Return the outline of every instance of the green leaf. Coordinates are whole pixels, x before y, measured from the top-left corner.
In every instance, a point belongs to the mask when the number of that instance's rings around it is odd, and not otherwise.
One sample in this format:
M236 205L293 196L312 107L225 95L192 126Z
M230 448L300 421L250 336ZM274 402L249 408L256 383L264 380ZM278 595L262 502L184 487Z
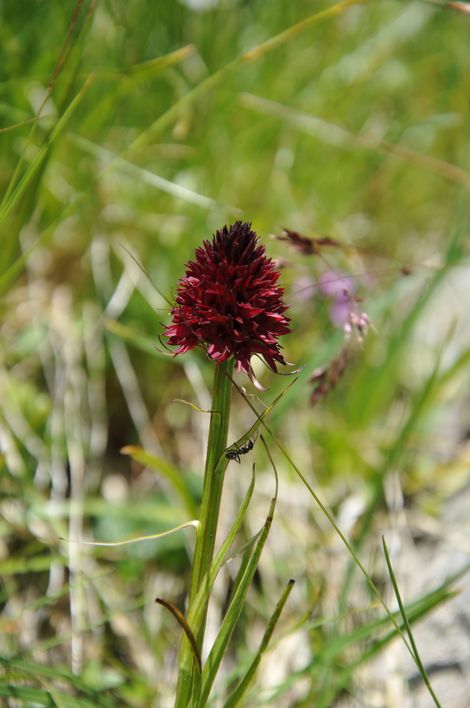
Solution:
M393 569L384 536L382 537L382 541L384 553L388 569L403 621L403 623L410 641L416 665L431 696L437 708L441 708L441 705L431 685L417 648L406 611L400 594L397 581Z
M447 338L442 344L438 353L431 373L424 383L418 394L413 397L410 412L404 424L387 452L383 462L374 473L373 488L373 493L365 513L362 518L356 534L354 545L355 551L359 551L372 523L376 511L383 497L383 481L388 473L397 466L407 448L408 441L416 428L426 406L432 398L439 381L439 371L442 357L447 343ZM343 612L356 565L351 559L346 572L339 599L339 612Z
M353 560L364 576L370 588L379 601L397 630L411 654L411 650L401 630L392 613L389 609L376 585L361 561L354 547L341 530L337 524L333 514L329 508L324 504L307 479L295 463L290 455L282 444L272 432L265 422L261 418L256 409L236 383L235 385L237 389L244 400L260 421L272 440L283 455L304 485L312 497L315 502L329 522L349 552ZM269 449L265 446L269 456L270 456Z
M394 628L378 639L374 639L391 625L389 615L382 615L363 624L346 634L330 641L301 669L291 674L269 697L268 702L272 706L272 701L278 698L304 676L316 677L319 670L323 671L325 662L339 668L342 663L341 658L348 649L359 646L364 642L372 642L370 646L336 675L330 678L328 689L322 697L322 705L330 705L337 693L350 682L356 670L362 665L378 654L392 641L399 635L398 630ZM433 610L454 597L457 593L448 589L459 579L469 571L470 563L456 573L450 576L438 587L406 605L406 613L411 624L430 614ZM310 624L305 625L305 629L311 629L325 624L328 620L316 620ZM399 609L392 614L403 632L404 624L400 620L402 616Z
M30 558L26 557L12 557L0 561L0 574L6 576L18 574L32 573L36 573L48 570L52 564L55 564L63 566L67 564L67 559L57 554L42 554Z
M249 686L253 678L261 659L263 653L268 646L271 637L278 620L295 582L294 580L290 580L285 589L269 621L258 650L249 667L245 675L224 705L224 708L234 708L239 703Z
M46 160L52 147L66 127L92 82L93 77L89 77L84 83L82 87L73 99L57 122L47 139L38 152L15 187L11 191L6 193L0 205L0 225L2 223L24 194L27 188L35 177L39 172ZM0 293L4 292L5 288L9 286L11 274L9 269L0 280Z
M253 470L252 479L239 510L230 530L215 557L208 572L203 579L200 587L190 609L188 616L188 621L190 627L199 626L208 603L211 590L220 569L224 563L228 552L244 520L253 493L255 481L255 469L253 465ZM192 666L192 656L184 645L181 650L180 667L181 673L190 677Z
M15 699L24 701L26 706L35 705L52 707L59 706L63 706L66 708L93 708L93 706L102 705L98 698L91 700L86 699L82 697L76 698L55 690L47 690L24 686L18 686L13 684L0 682L0 697Z
M131 327L113 319L107 318L105 321L105 327L109 332L144 352L153 356L159 359L167 358L170 355L159 352L151 338L144 335Z
M95 701L95 705L109 705L110 701L105 697L99 698L94 690L78 677L73 674L65 668L58 668L19 658L9 658L0 656L0 663L4 668L4 670L14 675L16 683L18 675L28 681L35 680L56 680L62 684L65 682L71 686L75 690L79 691ZM65 694L60 694L61 700L66 701L65 705L78 705L78 700ZM30 690L29 687L18 687L13 684L9 684L10 688L17 689L25 689ZM6 692L6 687L0 684L0 695L18 695L14 694L1 693L2 687ZM47 696L49 692L43 691L44 695ZM13 675L8 679L13 682ZM30 689L33 691L40 689Z
M259 539L251 556L231 602L226 612L219 632L205 664L202 675L202 685L200 702L196 705L201 707L205 705L230 638L243 609L246 596L254 575L264 546L271 527L276 501L275 497L271 502L268 514Z
M316 25L334 18L342 13L351 6L361 4L366 0L342 0L331 7L315 13L264 41L257 46L243 53L201 82L177 101L165 112L154 121L151 126L141 133L130 145L127 152L132 152L140 150L153 141L177 118L181 115L182 110L186 108L201 96L212 90L222 82L232 73L246 64L257 60L290 41L300 34Z
M280 402L289 391L298 381L298 376L285 387L281 393L277 395L270 405L260 414L256 414L257 416L255 421L245 434L243 435L236 441L226 448L224 454L231 451L235 451L244 445L247 441L252 439L255 435L265 419L274 411ZM232 383L238 388L232 378Z
M188 621L192 624L197 624L201 621L201 616L216 578L222 566L225 562L228 553L244 520L253 493L255 481L255 467L253 466L252 480L247 491L233 523L226 537L219 550L215 556L210 569L201 582L201 586L197 594L188 616Z
M197 517L199 513L198 507L193 498L190 491L186 485L184 479L184 475L175 467L166 461L147 451L140 447L139 446L126 446L121 449L121 453L131 456L135 460L148 467L162 474L179 497L188 513L192 517Z
M202 684L200 700L195 704L200 708L205 705L230 638L243 609L247 593L259 562L260 557L269 533L272 523L277 500L278 487L275 467L276 485L275 495L271 502L266 520L254 550L248 561L234 593L213 646L205 663L202 674Z

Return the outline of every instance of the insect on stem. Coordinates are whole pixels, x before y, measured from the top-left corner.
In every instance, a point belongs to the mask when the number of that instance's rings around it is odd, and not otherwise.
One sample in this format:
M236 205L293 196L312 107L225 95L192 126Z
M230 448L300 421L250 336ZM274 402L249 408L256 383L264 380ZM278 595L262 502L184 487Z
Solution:
M240 464L241 462L240 456L246 454L252 450L254 446L254 441L250 439L245 445L240 447L235 442L235 449L226 451L225 455L228 460L233 460Z

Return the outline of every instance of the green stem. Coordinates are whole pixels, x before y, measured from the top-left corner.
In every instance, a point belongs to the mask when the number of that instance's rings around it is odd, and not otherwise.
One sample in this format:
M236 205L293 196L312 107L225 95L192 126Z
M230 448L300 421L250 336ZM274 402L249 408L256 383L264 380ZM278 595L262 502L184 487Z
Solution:
M227 437L229 420L231 393L231 376L233 371L234 361L230 359L215 368L211 416L200 515L193 562L188 613L196 597L202 582L208 574L213 558L225 470L227 466L227 459L223 453L227 447ZM175 708L187 708L193 695L194 675L191 649L185 635L181 642ZM200 651L203 643L209 594L207 594L205 607L198 625L191 627Z

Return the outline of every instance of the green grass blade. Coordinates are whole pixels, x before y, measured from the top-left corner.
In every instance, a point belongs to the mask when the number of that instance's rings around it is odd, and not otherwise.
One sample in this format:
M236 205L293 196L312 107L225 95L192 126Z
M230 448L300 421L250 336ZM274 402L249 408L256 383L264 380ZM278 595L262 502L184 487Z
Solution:
M133 459L146 466L160 473L164 477L181 500L186 510L191 517L198 517L199 513L198 507L184 481L184 477L179 470L169 463L161 458L137 446L126 446L121 449L121 453L128 455Z
M350 633L333 641L322 653L322 660L334 660L342 653L350 647L357 646L360 642L370 640L372 637L386 628L390 625L390 619L386 614L359 627ZM455 592L444 589L445 590L433 591L423 598L409 604L406 609L410 622L414 622L427 615L430 611L446 601L455 597ZM400 612L398 611L393 613L394 618L398 621L400 620ZM398 636L396 630L392 630L392 637ZM403 628L402 622L399 627Z
M411 165L433 173L445 179L468 188L470 187L470 173L454 164L438 159L399 143L391 143L363 133L357 133L335 122L331 122L312 114L297 110L287 105L249 93L243 93L240 97L240 103L244 107L283 121L297 130L326 143L345 149L364 149L392 156Z
M126 538L116 542L84 541L82 540L76 541L72 539L65 538L61 539L69 543L77 543L84 546L95 547L119 548L143 542L156 540L167 537L186 528L192 527L197 529L199 522L196 520L192 520L162 532L143 536Z
M457 223L450 237L446 252L443 256L443 267L435 271L432 276L424 285L418 297L404 319L394 331L388 343L384 360L381 366L374 369L368 368L364 370L357 384L357 394L354 400L354 404L349 412L350 419L364 423L374 419L382 411L384 403L392 400L395 390L404 349L409 345L411 335L421 316L439 287L451 270L461 262L464 257L463 244L466 236L464 227Z
M5 671L11 673L9 681L17 681L19 676L25 681L50 681L54 680L62 684L66 683L75 690L87 696L96 705L109 705L110 701L105 697L97 698L95 690L65 668L58 668L19 658L9 658L0 656L0 663L3 667ZM73 703L66 703L66 705L78 705L78 699L62 694L60 699L74 701ZM2 689L6 691L6 686L0 683L0 696L4 695L18 695L12 694L2 693ZM26 688L12 685L12 689ZM92 705L87 702L86 705ZM83 696L80 701L84 700Z
M384 553L389 573L405 628L412 648L416 665L431 696L437 708L441 708L441 705L431 685L422 661L416 644L414 638L408 618L399 590L397 581L393 569L387 547L384 536L382 537L382 541Z
M44 230L40 235L14 262L6 268L6 270L0 275L0 296L4 294L22 272L31 254L41 245L45 243L50 235L50 231Z
M276 486L275 495L271 501L267 517L261 533L254 550L248 562L228 608L216 639L203 669L202 678L202 685L200 701L197 705L201 708L206 704L211 689L230 638L244 606L247 593L259 562L260 557L269 533L272 523L277 500L278 486L276 468L272 465L276 475Z
M274 411L280 402L289 391L296 383L298 381L298 377L297 377L291 381L262 413L258 415L255 421L248 431L236 441L226 448L224 454L230 451L236 451L236 449L244 445L248 440L252 439L257 432L264 419ZM232 383L235 383L232 378Z
M377 598L400 635L412 657L413 657L413 652L392 613L385 602L379 590L360 559L355 549L338 526L332 513L328 508L321 500L282 444L263 420L261 423L270 436L270 437L306 488L345 546L356 564L364 576L369 586L373 593ZM247 404L259 419L261 418L252 404L238 385L234 384L240 394Z
M268 646L270 640L275 627L295 582L291 579L283 592L269 621L258 650L248 670L243 678L224 705L224 708L234 708L239 703L249 686L253 678L262 657L263 653Z
M220 629L203 670L201 697L199 704L200 708L206 704L212 686L227 646L233 631L243 609L245 598L254 575L264 546L271 527L276 501L275 497L271 502L268 514L262 532L231 602L226 613Z
M220 569L224 563L227 555L244 520L254 490L255 480L255 468L253 465L252 479L239 510L230 530L220 548L214 558L209 571L203 580L191 608L187 619L189 626L198 626L200 623L208 603L208 598L216 578ZM186 675L190 675L192 664L192 657L186 644L181 660L180 668Z
M426 407L433 399L439 386L443 384L443 378L438 376L444 350L448 342L448 338L446 338L437 354L435 364L430 374L418 395L413 398L411 410L409 415L393 444L390 448L382 464L377 470L375 474L372 496L355 537L354 548L359 551L372 523L375 512L383 497L383 481L390 470L396 466L404 453L409 440L417 425ZM355 564L351 560L346 571L339 599L339 612L341 613L345 607L346 601L354 574Z
M222 207L235 214L240 214L238 207L219 203L210 197L196 192L181 185L173 181L166 179L155 173L136 165L114 153L79 136L74 136L74 143L84 151L108 163L108 168L119 168L125 173L147 184L176 198L205 209L211 210L217 207Z
M233 524L219 550L215 556L209 572L203 581L197 595L192 608L188 616L188 621L191 623L200 621L201 616L207 597L211 590L216 578L237 535L244 520L254 490L255 480L255 468L253 465L253 470L252 479Z
M370 641L390 625L390 618L385 614L358 627L344 636L340 637L327 646L321 653L301 669L291 674L276 690L271 699L279 698L283 693L291 688L297 681L306 676L314 676L319 669L323 670L323 662L333 663L338 668L341 664L340 657L349 649L357 646L362 642ZM468 572L470 564L466 564L461 570L450 576L437 588L407 605L405 609L410 623L413 624L429 614L433 610L455 597L456 592L449 589L455 582ZM356 669L379 653L393 640L398 636L398 631L394 628L382 637L376 640L353 661L337 674L331 684L331 691L325 693L323 698L327 705L331 704L338 691L347 686L353 676ZM392 613L402 632L404 629L400 609ZM317 621L311 625L307 625L304 629L312 629L326 623Z
M28 140L31 144L35 135L40 119L44 117L41 114L46 105L48 98L50 98L60 75L69 61L77 45L83 49L84 40L83 38L85 26L90 26L94 7L91 3L85 15L85 20L76 32L83 0L76 0L75 6L63 44L53 70L47 81L47 90L46 94L38 108ZM22 169L25 157L24 151L15 167L4 196L5 200L9 198L14 189L17 185L17 181Z
M25 686L17 686L13 684L5 683L0 683L0 698L21 700L23 706L47 706L51 708L55 706L69 708L92 708L103 704L97 697L92 699L86 699L82 697L74 697L52 689L48 690Z
M13 556L0 561L0 575L5 576L12 576L18 574L37 573L49 570L51 564L63 565L64 567L67 563L67 559L57 554L52 554L48 553L47 555L41 554L30 558L22 556Z
M118 337L125 342L139 349L147 354L149 354L159 359L166 359L169 355L159 351L156 347L154 339L121 322L110 318L106 318L105 323L106 330L112 334ZM176 359L174 364L178 365L179 363ZM1 279L0 281L0 289L1 287Z
M336 695L350 684L354 677L356 670L376 656L398 636L397 629L392 629L383 636L375 641L353 661L337 674L322 694L322 700L318 706L330 706ZM429 614L433 610L456 596L456 592L445 590L438 593L430 593L429 597L410 605L406 609L410 625L413 624ZM371 632L375 632L372 626L367 625L363 628L359 628L357 635L363 641L371 637ZM352 632L346 639L340 653L348 646L352 647L357 645L356 632ZM406 629L401 617L399 609L394 615L397 619L402 633ZM382 617L379 621L382 628L389 625L389 617ZM335 666L342 664L338 659L339 652L335 651L336 657ZM307 667L303 674L308 674L312 672L312 667ZM368 632L369 637L365 636Z
M208 77L177 101L133 141L126 152L133 152L140 149L156 139L172 122L180 116L182 111L190 105L197 99L217 86L233 72L237 70L247 63L260 59L272 51L280 47L300 34L321 23L340 15L351 6L362 4L367 0L343 0L331 7L316 13L298 22L236 58Z
M442 374L439 380L438 391L442 388L456 376L459 374L462 369L466 369L470 362L470 347L462 352L455 360Z
M64 130L83 98L86 92L92 83L93 78L91 75L85 82L57 122L46 142L43 145L16 186L8 197L3 199L0 205L0 224L4 221L8 214L24 194L27 188L42 167L48 155L51 148Z
M193 55L195 50L193 45L187 45L167 54L131 66L124 72L100 70L95 71L97 81L111 81L116 82L111 90L104 90L100 98L92 108L82 123L81 132L86 135L95 130L97 125L102 125L107 118L119 105L121 101L134 97L139 90L139 82L147 81L166 69L181 63Z
M233 581L227 604L228 607L233 599L237 591L253 553L253 540L258 540L263 530L263 526L256 535L246 544L241 552L243 554L238 571Z

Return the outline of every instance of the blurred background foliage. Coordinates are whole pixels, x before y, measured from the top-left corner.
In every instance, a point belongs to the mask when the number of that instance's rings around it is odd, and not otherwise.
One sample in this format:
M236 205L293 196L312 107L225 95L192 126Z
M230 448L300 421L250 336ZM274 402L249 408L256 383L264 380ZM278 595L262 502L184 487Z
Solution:
M0 530L2 695L14 705L171 705L179 627L153 600L160 594L183 606L188 581L191 531L124 548L90 548L59 540L65 538L110 541L162 531L196 517L208 416L173 400L179 398L209 409L212 366L199 351L172 360L158 342L179 279L195 248L218 228L237 219L250 220L272 256L280 259L294 332L284 342L286 356L301 372L270 418L271 427L284 441L307 478L329 504L388 597L392 598L380 543L381 533L391 538L398 579L418 618L451 596L444 579L468 561L463 517L452 513L452 500L468 493L468 266L468 192L470 184L468 16L457 3L257 0L116 1L0 2L0 295L0 463L3 467ZM281 590L291 575L298 581L247 705L406 705L410 675L379 611L373 608L365 583L348 568L348 554L298 479L281 458L281 489L276 521L218 690L222 694L255 648ZM343 330L332 321L331 302L317 282L348 276L351 310L367 312L374 326L362 345L352 338L346 368L327 396L311 406L312 374L338 356L344 343ZM262 525L273 482L261 449L253 452L260 472L245 541ZM249 480L249 459L229 468L222 520L228 527ZM308 256L273 238L287 227L312 237L331 236L337 243ZM253 419L245 403L235 393L231 438L241 437ZM217 588L210 627L214 628L227 600L233 570L230 564ZM452 562L434 571L418 549L431 539ZM374 656L383 650L396 652L380 691L374 681ZM268 404L290 380L257 369ZM372 702L385 694L391 675L400 677L399 702Z

